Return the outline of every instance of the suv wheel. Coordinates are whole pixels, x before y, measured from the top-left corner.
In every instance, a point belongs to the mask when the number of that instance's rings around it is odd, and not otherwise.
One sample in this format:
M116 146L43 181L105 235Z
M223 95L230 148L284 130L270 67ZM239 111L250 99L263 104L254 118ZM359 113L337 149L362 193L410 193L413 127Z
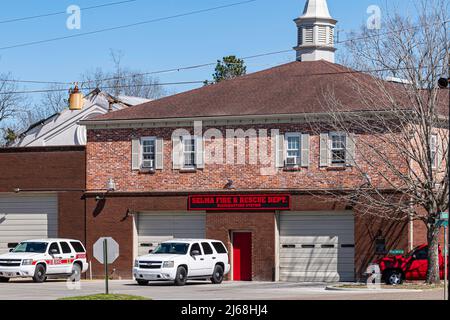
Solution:
M46 270L44 265L40 264L36 266L35 271L33 278L33 281L37 283L41 283L45 281L46 279Z
M9 282L10 278L2 277L0 277L0 283L4 283Z
M175 285L179 286L183 286L186 284L187 276L187 272L185 268L185 267L180 266L177 270L175 282Z
M214 284L218 284L222 283L224 276L224 271L221 265L216 265L214 269L214 270L213 274L211 278L211 282Z
M138 284L138 285L143 286L144 286L148 285L149 281L147 280L138 279L136 280Z
M402 284L403 280L403 276L401 272L396 270L390 270L388 271L387 271L385 279L386 284L391 285L398 285Z
M74 282L79 282L81 279L81 268L79 264L74 264L72 269L72 273L70 279Z

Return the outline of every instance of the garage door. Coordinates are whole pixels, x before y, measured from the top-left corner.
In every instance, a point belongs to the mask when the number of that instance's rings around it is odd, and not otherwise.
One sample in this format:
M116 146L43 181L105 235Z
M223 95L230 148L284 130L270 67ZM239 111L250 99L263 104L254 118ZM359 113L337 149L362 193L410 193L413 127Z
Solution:
M57 195L10 195L0 194L0 253L8 252L8 246L21 241L39 238L46 238L57 237L58 225L57 220L58 206Z
M284 213L280 214L280 281L310 282L321 282L354 281L354 217L351 211L341 212L310 212Z
M147 254L150 249L154 249L158 244L164 241L176 238L205 238L205 214L180 213L160 214L150 214L142 213L138 215L137 227L138 233L138 245L139 247L138 254L141 255Z

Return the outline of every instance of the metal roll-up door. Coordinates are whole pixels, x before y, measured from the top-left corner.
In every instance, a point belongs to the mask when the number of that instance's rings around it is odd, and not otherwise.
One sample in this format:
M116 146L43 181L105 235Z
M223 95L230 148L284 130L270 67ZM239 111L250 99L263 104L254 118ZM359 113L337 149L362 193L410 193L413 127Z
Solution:
M138 255L146 255L150 249L154 249L159 243L176 238L180 239L205 238L206 231L205 228L205 214L199 213L139 213L137 222L138 240Z
M279 269L280 281L309 282L323 282L354 281L354 216L351 211L329 212L286 212L280 214L280 234Z
M0 253L8 252L9 248L20 241L45 238L56 238L58 235L58 200L56 194L19 194L15 195L7 194L0 194Z

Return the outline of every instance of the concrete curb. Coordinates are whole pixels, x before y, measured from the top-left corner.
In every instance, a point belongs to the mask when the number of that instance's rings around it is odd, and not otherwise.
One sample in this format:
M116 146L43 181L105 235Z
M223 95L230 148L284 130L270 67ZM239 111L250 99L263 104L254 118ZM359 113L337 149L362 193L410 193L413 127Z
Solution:
M355 288L345 288L333 286L328 286L324 290L331 291L336 291L355 292L359 292L370 293L368 292L377 293L391 293L400 292L398 293L405 292L422 292L425 290L417 289L375 289L361 288L363 289Z

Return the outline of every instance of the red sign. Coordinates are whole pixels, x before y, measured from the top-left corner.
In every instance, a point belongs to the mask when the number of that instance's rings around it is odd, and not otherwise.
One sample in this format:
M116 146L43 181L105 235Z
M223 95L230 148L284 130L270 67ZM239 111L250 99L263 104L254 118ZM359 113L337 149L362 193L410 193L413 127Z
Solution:
M291 206L291 199L290 195L280 194L263 195L255 194L249 194L247 195L191 195L188 199L188 209L192 211L242 211L240 210L249 211L253 210L257 211L290 210Z

